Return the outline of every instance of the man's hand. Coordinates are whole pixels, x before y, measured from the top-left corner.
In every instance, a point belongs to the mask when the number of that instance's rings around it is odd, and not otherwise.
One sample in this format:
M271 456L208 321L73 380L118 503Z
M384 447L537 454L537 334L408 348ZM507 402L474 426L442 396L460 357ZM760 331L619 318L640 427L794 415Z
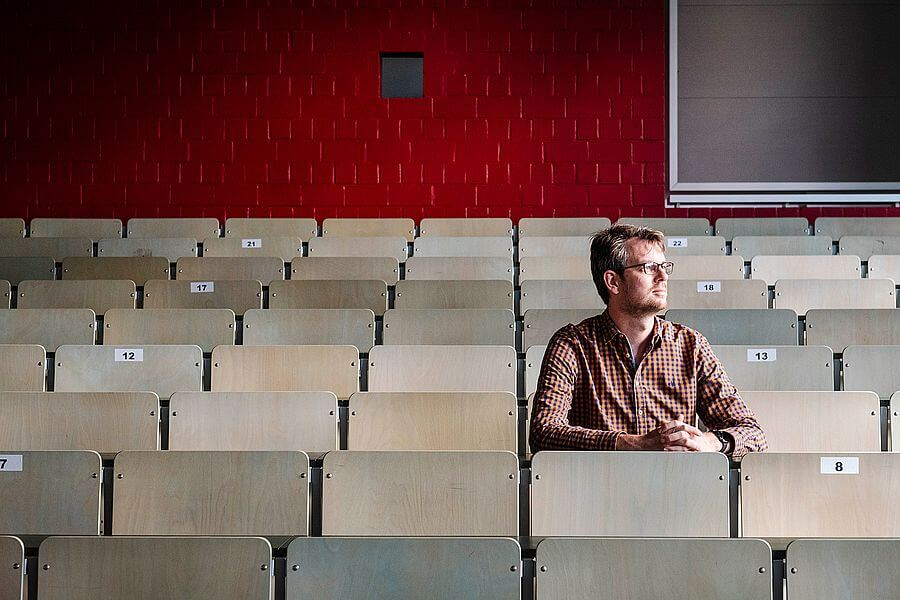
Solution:
M663 423L660 427L644 435L621 434L616 440L616 450L657 450L683 452L718 452L722 445L716 436L710 432L704 433L697 428L683 421L683 416L679 415L678 419Z
M680 414L678 419L664 424L659 428L661 441L664 451L689 452L718 452L722 446L718 438L711 432L704 433L697 428L683 421L683 417Z

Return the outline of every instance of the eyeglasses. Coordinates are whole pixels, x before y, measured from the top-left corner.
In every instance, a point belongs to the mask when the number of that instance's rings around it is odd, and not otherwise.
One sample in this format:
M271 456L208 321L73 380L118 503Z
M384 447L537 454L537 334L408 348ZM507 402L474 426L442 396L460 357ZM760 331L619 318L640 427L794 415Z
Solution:
M660 267L669 276L673 271L674 263L670 261L659 263L650 261L652 262L647 262L623 267L623 271L627 269L640 268L644 273L649 275L656 274Z

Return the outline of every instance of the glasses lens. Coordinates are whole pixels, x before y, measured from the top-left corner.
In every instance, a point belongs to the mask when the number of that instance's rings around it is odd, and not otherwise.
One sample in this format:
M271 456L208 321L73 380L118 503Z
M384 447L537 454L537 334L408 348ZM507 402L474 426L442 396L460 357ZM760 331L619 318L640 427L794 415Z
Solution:
M666 274L670 274L673 272L674 264L673 262L665 262L660 265L662 267Z

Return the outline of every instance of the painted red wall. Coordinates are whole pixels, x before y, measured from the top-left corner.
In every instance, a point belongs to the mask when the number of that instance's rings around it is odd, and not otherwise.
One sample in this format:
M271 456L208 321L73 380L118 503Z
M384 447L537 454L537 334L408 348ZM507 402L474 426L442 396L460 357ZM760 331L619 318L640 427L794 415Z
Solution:
M815 209L665 210L665 0L522 0L457 2L449 0L243 0L102 0L89 2L3 2L2 19L0 206L6 216L316 216L412 216L560 216L589 215L702 216L888 214L891 209ZM379 55L380 51L422 51L425 57L425 99L384 100L379 97Z

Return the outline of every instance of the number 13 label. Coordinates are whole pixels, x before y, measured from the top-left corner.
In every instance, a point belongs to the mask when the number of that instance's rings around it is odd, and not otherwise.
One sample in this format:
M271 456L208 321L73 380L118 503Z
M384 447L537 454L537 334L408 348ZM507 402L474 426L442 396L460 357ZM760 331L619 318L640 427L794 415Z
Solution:
M747 362L775 362L777 359L777 349L773 348L747 348Z
M855 475L859 474L859 457L820 457L820 474Z

